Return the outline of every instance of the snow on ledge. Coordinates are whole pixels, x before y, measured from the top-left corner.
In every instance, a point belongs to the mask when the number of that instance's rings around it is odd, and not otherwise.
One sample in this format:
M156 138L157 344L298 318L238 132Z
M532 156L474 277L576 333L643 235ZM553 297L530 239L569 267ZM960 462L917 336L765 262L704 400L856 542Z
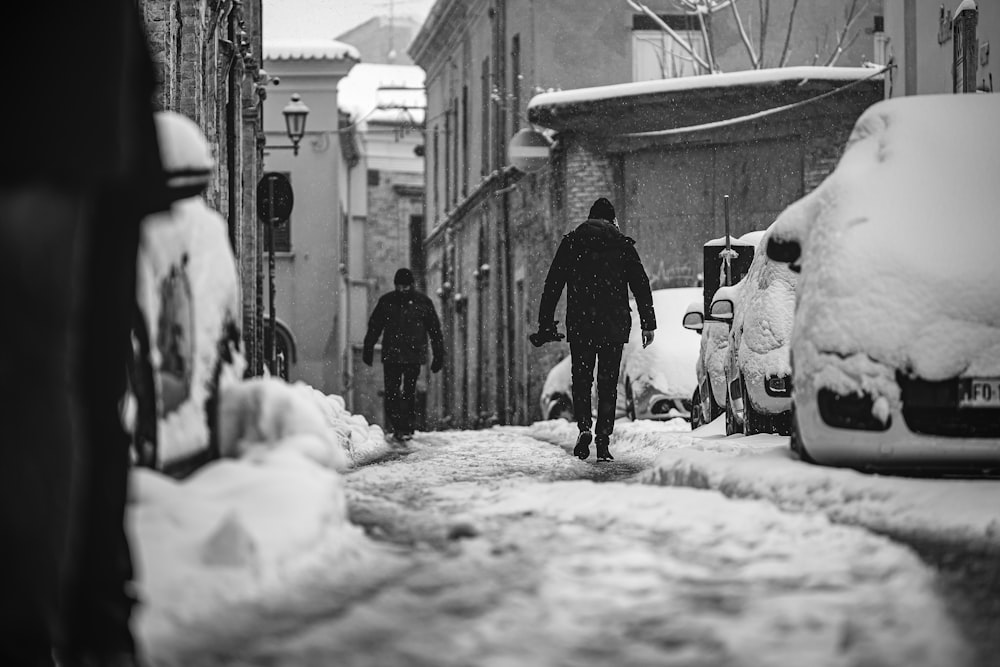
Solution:
M354 46L331 39L287 39L283 40L265 40L263 44L263 56L265 60L341 60L352 59L356 61L361 61L360 53Z
M532 97L528 109L573 104L608 99L700 89L736 86L775 84L788 81L815 80L838 82L850 82L872 77L875 70L868 67L843 67L801 66L732 72L628 83L544 93Z

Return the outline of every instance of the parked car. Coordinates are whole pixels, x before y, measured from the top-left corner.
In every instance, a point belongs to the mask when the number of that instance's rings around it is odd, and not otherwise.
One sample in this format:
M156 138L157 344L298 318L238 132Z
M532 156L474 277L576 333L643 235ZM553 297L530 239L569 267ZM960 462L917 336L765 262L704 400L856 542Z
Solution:
M677 325L686 304L701 293L700 288L672 288L652 291L658 326L653 342L648 348L642 349L638 317L633 305L633 325L629 340L623 348L616 408L616 418L667 420L677 418L689 419L691 410L690 397L696 386L695 363L698 353L698 344L683 333ZM574 420L571 387L571 357L566 356L548 373L540 399L541 414L547 419L563 418ZM596 382L592 389L592 406L596 408Z
M995 257L1000 244L1000 188L996 179L1000 171L1000 95L972 94L900 97L875 104L858 119L836 169L817 189L785 210L772 226L768 255L801 270L792 339L794 420L791 444L804 460L868 469L999 470L1000 464L1000 264Z
M641 343L641 332L633 303L633 325L628 342L623 349L621 370L619 376L619 398L624 400L624 414L631 419L669 420L676 418L691 419L692 396L697 386L696 364L700 346L678 325L689 302L700 295L702 289L695 287L654 289L653 298L658 327L652 343L644 349Z
M169 210L152 215L143 220L137 266L137 311L133 328L133 357L129 375L129 393L125 402L125 420L132 430L137 463L181 476L216 455L215 431L219 388L241 379L246 365L241 352L239 283L236 263L230 247L227 222L200 197L214 169L211 149L198 125L181 114L161 111L155 116L162 158L168 177L168 185L176 198Z
M713 239L704 244L703 256L705 271L700 305L687 307L682 319L682 327L699 332L701 336L700 351L696 361L697 387L692 397L693 410L692 427L696 428L715 420L725 412L726 382L725 369L729 343L729 324L725 321L716 319L709 315L712 298L720 287L740 280L749 268L757 244L763 232L750 232L738 238L729 238L730 256L726 256L726 237Z
M571 387L571 356L566 356L550 370L546 378L540 398L541 413L546 420L558 419L562 418L573 422L573 407Z
M766 233L761 236L748 272L737 284L718 289L711 305L712 317L730 323L726 367L726 416L727 434L742 432L748 435L763 433L789 434L791 421L791 375L789 348L794 313L796 274L784 263L770 260L766 254Z

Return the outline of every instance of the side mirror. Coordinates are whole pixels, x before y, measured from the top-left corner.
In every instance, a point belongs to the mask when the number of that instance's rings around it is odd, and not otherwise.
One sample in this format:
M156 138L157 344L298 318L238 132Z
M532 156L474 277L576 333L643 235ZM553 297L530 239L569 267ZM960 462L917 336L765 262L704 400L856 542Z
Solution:
M715 319L728 321L733 319L734 306L732 300L724 298L720 298L712 302L710 310L710 314Z
M767 246L767 254L768 258L774 261L789 264L790 269L797 272L801 269L798 263L801 256L801 246L799 242L795 240L784 240L773 237L769 239Z
M700 312L689 312L684 315L682 322L682 326L686 329L694 331L701 332L704 325L704 318Z

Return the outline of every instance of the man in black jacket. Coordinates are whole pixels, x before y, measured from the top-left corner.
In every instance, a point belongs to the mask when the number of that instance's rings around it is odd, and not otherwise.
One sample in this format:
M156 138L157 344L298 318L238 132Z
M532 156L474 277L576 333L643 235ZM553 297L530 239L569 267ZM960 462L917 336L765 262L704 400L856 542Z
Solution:
M400 268L394 276L395 290L384 295L380 298L370 318L364 342L363 361L369 366L373 364L375 344L384 331L381 356L384 376L385 405L394 438L398 441L411 440L414 427L415 390L420 367L428 361L428 337L432 348L431 372L438 373L443 366L444 358L443 340L440 323L432 301L425 295L415 291L413 274L408 268Z
M596 432L597 457L599 461L613 460L608 448L613 425L622 350L629 337L631 326L628 289L634 294L641 325L643 348L652 342L656 325L650 285L632 238L623 235L618 227L613 206L606 198L598 198L592 206L587 220L563 238L550 267L543 290L538 317L539 331L531 337L535 345L560 338L553 316L563 288L567 286L566 325L572 360L572 388L574 411L580 432L573 454L583 460L589 457L589 445L592 440L591 392L595 362L597 367L598 410Z

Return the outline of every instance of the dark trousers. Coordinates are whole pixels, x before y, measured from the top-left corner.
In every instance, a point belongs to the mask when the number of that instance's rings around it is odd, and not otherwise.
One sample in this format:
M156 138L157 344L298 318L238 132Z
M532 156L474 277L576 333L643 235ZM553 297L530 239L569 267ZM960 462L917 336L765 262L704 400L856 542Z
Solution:
M421 370L421 364L399 363L383 363L385 409L393 432L403 434L411 434L414 428L416 383Z
M110 217L101 218L102 206L82 195L41 185L0 191L0 283L6 286L4 326L0 327L0 454L0 532L4 544L0 558L0 665L51 665L53 646L77 652L129 651L134 645L128 622L133 602L130 592L131 563L123 524L129 461L128 439L122 428L117 407L123 388L134 283L138 220L125 217L119 204Z
M597 366L597 392L598 398L596 435L605 436L612 434L614 423L618 381L623 344L617 343L596 344L576 342L570 343L573 405L579 430L590 430L592 425L592 408L591 393L593 384L595 362Z

